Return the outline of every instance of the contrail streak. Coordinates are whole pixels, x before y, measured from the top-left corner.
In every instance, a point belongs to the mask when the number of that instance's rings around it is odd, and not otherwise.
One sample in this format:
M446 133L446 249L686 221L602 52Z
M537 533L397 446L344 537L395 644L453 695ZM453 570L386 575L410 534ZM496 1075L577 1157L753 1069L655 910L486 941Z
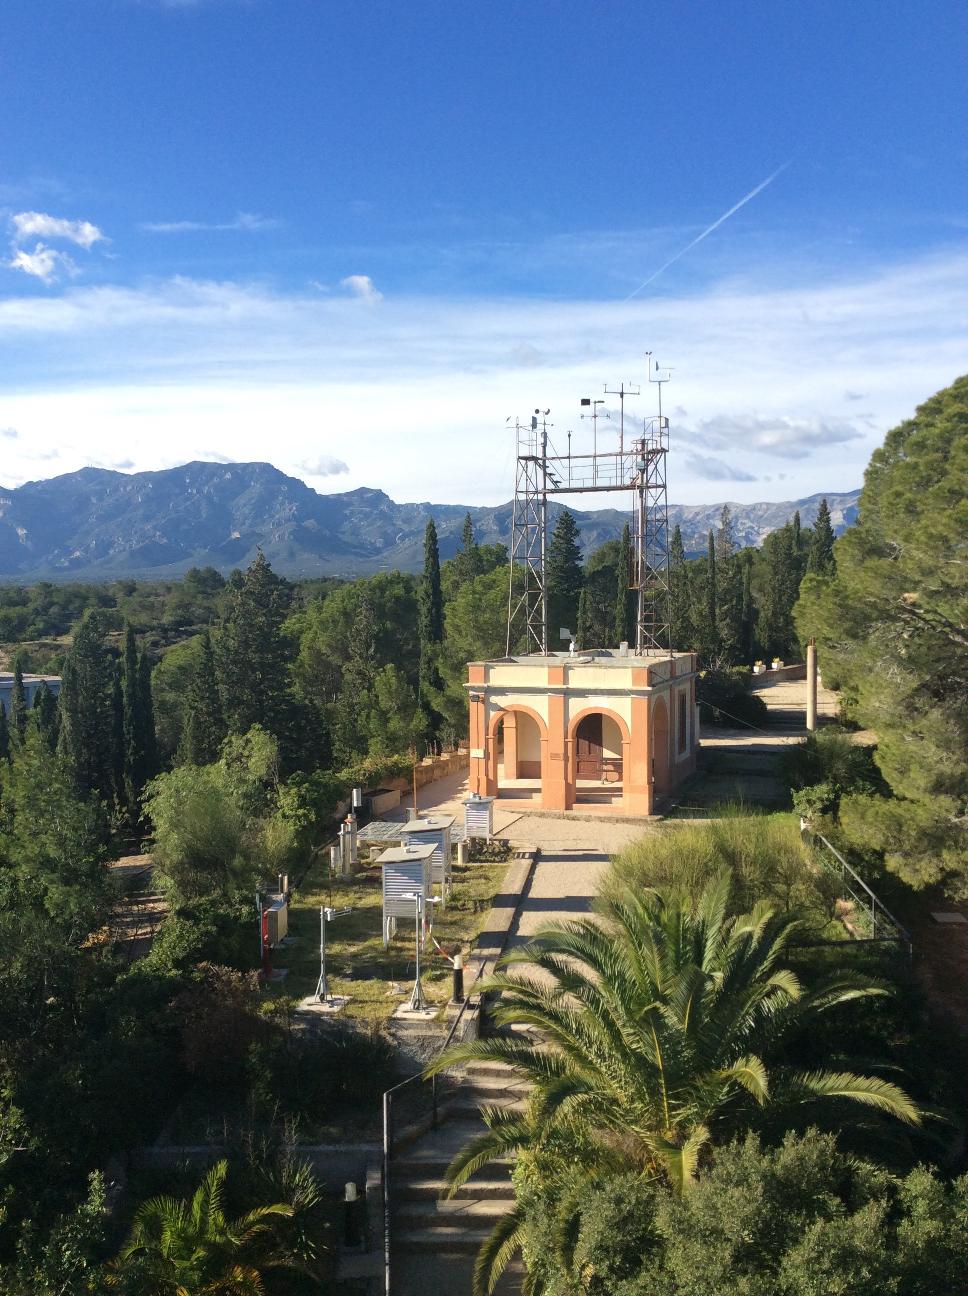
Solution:
M787 161L754 188L726 212L666 262L622 301L627 303L641 292L678 260L712 233L769 185L791 164Z

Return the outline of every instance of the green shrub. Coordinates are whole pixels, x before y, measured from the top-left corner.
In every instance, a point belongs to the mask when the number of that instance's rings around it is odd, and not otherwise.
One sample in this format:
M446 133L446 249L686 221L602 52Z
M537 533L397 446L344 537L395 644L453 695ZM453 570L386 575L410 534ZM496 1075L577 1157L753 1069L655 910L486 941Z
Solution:
M700 706L700 719L703 724L721 724L731 728L736 722L761 727L765 724L768 712L765 702L759 695L750 692L751 672L743 668L733 668L727 671L709 670L701 673L698 684L697 695Z
M395 1078L393 1049L382 1035L349 1028L334 1027L310 1036L291 1035L279 1029L250 1048L246 1062L250 1096L257 1109L268 1114L279 1112L325 1119L341 1109L374 1107Z
M823 927L830 920L837 895L832 879L817 868L801 839L796 820L790 814L758 815L722 807L721 818L702 823L671 824L632 843L614 861L602 887L606 894L613 894L624 885L658 887L678 884L696 899L711 878L728 869L734 883L732 899L733 912L748 912L758 900L768 900L784 912L800 908L816 926Z
M513 848L511 842L501 839L472 837L467 839L468 851L468 860L472 863L498 863L510 860Z

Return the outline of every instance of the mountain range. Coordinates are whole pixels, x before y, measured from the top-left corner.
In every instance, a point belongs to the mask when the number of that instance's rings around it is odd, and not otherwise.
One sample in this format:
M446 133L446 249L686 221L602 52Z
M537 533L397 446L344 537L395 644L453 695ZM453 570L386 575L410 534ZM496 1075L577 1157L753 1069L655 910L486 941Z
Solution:
M509 542L512 503L491 507L395 502L378 489L361 488L344 493L322 494L267 463L192 462L173 469L130 474L92 467L8 489L0 487L0 581L65 580L97 581L120 577L165 578L177 576L194 566L213 566L224 572L248 565L260 546L276 570L292 577L331 575L353 577L383 569L420 570L423 562L423 537L428 518L435 519L443 559L457 551L465 514L470 513L479 543ZM818 494L795 501L730 505L739 544L756 545L799 510L804 526L811 524L822 496ZM722 504L669 506L670 528L679 523L687 553L705 552L707 531L718 524ZM573 511L587 551L620 534L629 514L615 509ZM856 519L858 491L826 494L835 530L840 533ZM563 506L549 503L550 522Z

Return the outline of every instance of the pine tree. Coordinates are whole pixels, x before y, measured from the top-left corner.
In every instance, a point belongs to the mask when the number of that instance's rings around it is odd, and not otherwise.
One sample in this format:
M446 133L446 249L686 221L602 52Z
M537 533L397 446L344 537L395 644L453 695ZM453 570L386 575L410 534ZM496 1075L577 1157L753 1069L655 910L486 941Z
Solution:
M578 603L583 585L582 554L579 528L571 512L564 508L555 524L547 551L546 568L546 607L548 622L548 647L552 652L561 646L560 629L566 628L573 633L577 630Z
M820 501L808 554L807 565L808 572L824 576L834 575L837 570L834 555L834 536L827 499L825 498Z
M575 638L576 648L580 650L586 650L592 646L592 633L591 616L588 599L588 592L586 588L582 588L579 598L577 617L577 624Z
M13 688L11 698L11 722L12 734L16 742L22 744L26 735L28 715L23 677L22 663L19 657L15 660Z
M614 625L612 635L614 646L618 647L622 641L634 646L635 638L635 616L634 597L630 587L630 577L632 569L632 553L630 529L627 522L623 529L616 575L616 583Z
M59 724L59 710L57 698L44 679L34 694L33 711L38 731L51 752L55 751L57 747Z
M5 706L0 700L0 761L10 762L10 736Z
M691 615L691 598L689 572L686 562L680 527L677 523L674 530L669 552L670 630L672 646L683 651L697 648L695 631Z
M291 762L299 741L296 725L296 707L290 684L289 646L284 627L290 600L290 585L274 573L260 549L256 558L243 576L230 578L231 599L217 642L218 682L227 734L243 735L255 725L260 725L279 740L284 763Z
M183 759L189 764L202 766L214 763L218 758L221 745L226 735L225 726L217 684L214 655L208 630L202 633L198 658L191 675L187 692L186 718L181 751Z
M60 726L58 744L70 775L80 792L108 802L114 799L116 783L114 700L115 671L113 662L104 645L100 618L95 610L88 614L75 635L64 662L59 704Z

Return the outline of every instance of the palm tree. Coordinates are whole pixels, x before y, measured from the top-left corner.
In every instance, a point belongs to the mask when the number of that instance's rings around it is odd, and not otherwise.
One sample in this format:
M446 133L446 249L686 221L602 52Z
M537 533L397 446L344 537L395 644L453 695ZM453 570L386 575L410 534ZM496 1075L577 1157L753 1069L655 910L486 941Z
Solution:
M495 1020L534 1027L539 1038L494 1037L456 1046L434 1064L433 1071L478 1059L506 1063L531 1086L526 1112L483 1108L486 1131L463 1147L447 1171L452 1192L488 1161L563 1137L580 1149L580 1161L590 1171L634 1166L680 1193L688 1190L710 1148L714 1129L736 1121L745 1103L799 1105L822 1099L849 1099L918 1125L920 1111L901 1089L885 1080L842 1072L802 1072L768 1062L791 1029L847 1001L889 993L881 984L847 971L805 989L783 959L800 924L762 902L747 914L729 917L730 879L725 875L709 884L697 902L672 889L623 892L599 904L599 916L545 929L531 943L506 955L489 988L502 991ZM519 1242L521 1218L513 1214L500 1222L479 1255L474 1292L490 1291Z
M284 1203L259 1206L236 1220L226 1220L223 1201L228 1162L222 1159L205 1176L190 1201L172 1196L158 1196L145 1202L138 1208L129 1237L111 1265L107 1280L111 1286L125 1286L123 1275L136 1271L138 1296L263 1296L262 1269L290 1264L285 1258L271 1254L257 1257L253 1243L268 1231L274 1217L292 1217L293 1207Z

